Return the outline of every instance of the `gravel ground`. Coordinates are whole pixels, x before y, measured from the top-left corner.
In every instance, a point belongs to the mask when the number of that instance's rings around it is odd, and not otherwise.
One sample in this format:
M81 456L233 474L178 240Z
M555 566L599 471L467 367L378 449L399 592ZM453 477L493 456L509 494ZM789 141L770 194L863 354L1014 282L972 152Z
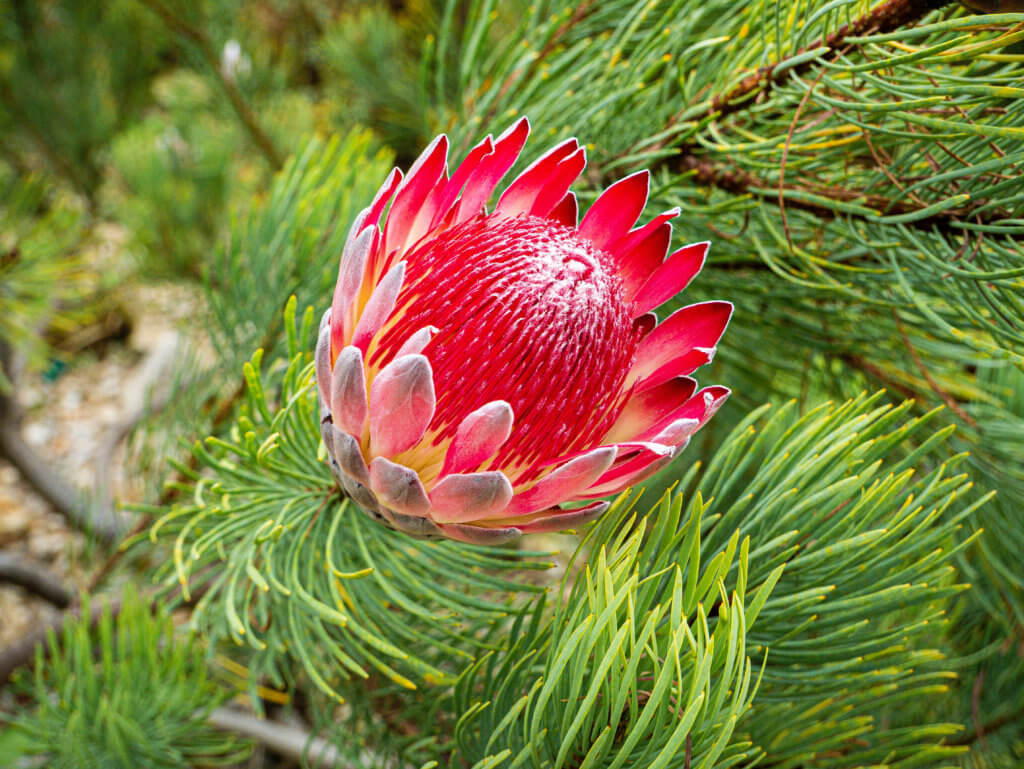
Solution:
M133 286L123 289L133 313L131 335L125 342L109 345L101 358L89 353L78 356L69 369L54 381L48 381L38 372L25 372L17 384L17 398L25 413L21 429L25 439L64 479L88 493L96 493L98 481L106 479L115 498L124 501L137 500L141 492L140 484L135 483L122 446L113 447L113 440L131 414L144 405L155 368L164 363L182 335L182 322L195 315L199 294L194 287L176 286ZM96 550L37 494L8 463L0 459L0 550L27 556L46 566L75 593L86 583ZM57 610L19 588L0 584L0 648L12 643L37 623L53 620Z

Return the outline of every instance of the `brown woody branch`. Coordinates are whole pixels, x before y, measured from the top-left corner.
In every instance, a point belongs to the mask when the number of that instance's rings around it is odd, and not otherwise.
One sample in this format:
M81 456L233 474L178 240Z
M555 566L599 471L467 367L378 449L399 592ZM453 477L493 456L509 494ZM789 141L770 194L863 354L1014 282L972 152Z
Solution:
M51 574L45 566L25 557L0 551L0 583L14 584L60 608L65 608L72 603L72 595L58 578Z
M750 194L754 190L765 190L764 200L776 199L787 209L805 210L823 219L834 219L840 214L832 206L804 199L787 198L786 192L809 194L840 203L854 203L886 215L912 214L923 208L913 201L896 199L837 186L813 184L781 184L740 169L724 167L699 154L698 147L684 143L673 162L677 170L692 172L697 183L717 188L737 195ZM853 45L848 38L871 34L895 31L922 18L931 12L948 4L950 0L888 0L872 10L796 51L794 57L812 50L827 48L833 60ZM800 74L820 64L819 58L779 72L782 61L759 69L726 92L715 95L704 112L690 117L700 119L713 116L724 117L751 106L757 93L768 91L791 73ZM989 223L1013 216L1005 210L989 210L975 214L988 201L982 200L946 209L906 223L916 229L950 231L953 223L971 219L980 223Z
M82 618L82 605L76 600L70 607L51 622L36 628L11 645L0 650L0 687L7 683L15 671L22 666L31 665L35 660L37 647L41 646L44 658L52 652L46 641L51 630L59 641L67 624ZM94 629L108 606L111 618L117 618L123 607L123 599L117 595L95 600L91 605L89 617L89 628ZM163 600L167 606L175 606L182 595L181 585L176 585L161 599L159 590L145 594L151 610L155 609L158 600ZM210 583L207 579L192 589L188 599L181 602L186 606L194 606L209 591Z
M27 483L60 514L79 530L96 537L100 541L108 545L116 542L122 531L121 523L111 507L100 504L92 504L53 470L51 463L41 456L24 440L19 429L20 409L13 392L9 394L0 391L0 457L12 464ZM8 342L0 337L0 376L6 377L13 385L15 378L14 354Z
M841 213L825 204L808 200L786 199L785 192L810 194L840 203L855 203L887 215L911 214L920 209L908 202L836 186L787 184L781 186L785 208L809 211L822 219L834 219ZM677 170L694 174L693 178L699 184L714 187L736 195L750 194L757 190L765 190L764 200L777 200L778 184L743 170L725 168L706 158L687 153L676 158ZM953 223L971 219L986 223L1008 218L1010 214L1004 211L990 210L975 215L975 211L988 201L980 199L976 204L951 207L908 222L914 228L929 230L936 226L943 230L950 230Z

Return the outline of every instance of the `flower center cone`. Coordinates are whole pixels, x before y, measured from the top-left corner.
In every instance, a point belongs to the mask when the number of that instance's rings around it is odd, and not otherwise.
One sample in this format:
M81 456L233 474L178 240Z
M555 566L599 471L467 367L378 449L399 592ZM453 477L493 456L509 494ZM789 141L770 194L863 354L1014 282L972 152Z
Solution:
M431 361L438 404L430 428L434 444L448 443L464 416L493 400L508 400L516 416L513 432L491 464L516 468L512 483L525 482L553 458L563 457L590 447L604 435L623 407L622 383L635 355L639 333L635 327L612 256L577 236L576 231L551 220L531 216L507 217L482 215L430 237L406 256L406 278L392 320L368 355L371 368L383 365L413 332L430 325L438 330L423 352Z

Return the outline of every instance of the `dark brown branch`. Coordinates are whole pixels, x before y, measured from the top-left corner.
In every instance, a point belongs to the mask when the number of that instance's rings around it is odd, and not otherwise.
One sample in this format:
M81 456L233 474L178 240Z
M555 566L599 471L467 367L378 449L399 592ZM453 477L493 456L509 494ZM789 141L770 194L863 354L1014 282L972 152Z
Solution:
M834 58L846 43L847 38L896 30L923 17L932 11L949 4L949 0L888 0L868 13L840 27L828 35L817 39L794 53L794 57L815 49L828 48ZM813 60L797 66L778 72L781 62L761 68L745 78L737 85L725 93L714 96L706 113L695 117L697 120L715 113L722 117L741 110L751 102L751 97L761 91L767 90L780 82L785 75L802 73L816 65Z
M0 650L0 688L9 681L15 670L22 666L32 664L35 658L36 647L42 643L44 656L50 654L51 648L45 644L48 632L52 631L59 639L66 624L81 618L81 606L76 600L68 610L64 612L52 622L37 628L12 645ZM112 617L116 619L121 611L123 604L121 597L103 598L92 601L89 618L90 628L95 628L107 606ZM155 609L157 600L162 600L167 606L175 606L182 595L181 585L175 585L165 596L158 589L147 594L151 610ZM193 606L206 595L210 584L208 579L191 590L189 599L182 603L187 606Z
M29 485L59 513L78 529L108 544L116 543L122 531L112 512L104 508L91 505L83 495L72 488L60 477L53 472L50 464L40 457L24 440L16 429L10 423L0 424L0 456L10 462Z
M193 42L219 82L241 122L274 171L280 170L283 164L280 154L268 134L264 131L233 80L225 76L221 70L219 57L209 38L203 30L191 24L168 8L159 0L140 0L143 4L159 16L172 31Z
M787 192L808 194L842 203L855 203L887 215L913 214L924 207L911 200L901 200L841 187L816 184L785 184L761 178L744 170L722 167L700 154L698 147L683 143L673 163L677 170L694 172L696 182L737 194L750 194L752 189L765 190L764 200L771 200L767 190L778 189L778 202L783 208L808 211L823 219L834 219L840 214L827 204L787 197ZM931 12L948 4L948 0L888 0L872 10L796 51L793 56L822 48L829 48L829 56L834 60L853 45L848 38L871 34L891 32L913 23ZM785 60L760 69L729 90L712 97L706 110L698 114L688 114L689 119L698 120L716 115L722 117L735 113L755 103L755 96L772 88L790 74L801 74L817 66L820 60L812 60L778 72ZM916 229L931 230L934 226L945 232L953 231L951 224L971 219L983 224L1011 217L1011 213L1004 210L989 210L976 214L988 201L980 199L969 204L946 209L906 223Z
M786 208L808 211L823 219L834 219L841 213L823 203L787 198L785 192L808 194L840 203L855 203L887 215L909 214L921 209L907 202L836 186L779 184L740 169L729 169L716 164L708 159L686 153L676 158L677 170L693 173L694 180L699 184L714 187L736 195L752 194L752 190L765 190L764 200L778 202L779 197L770 193L782 189L781 201ZM988 223L1011 217L1008 212L996 210L984 211L980 215L973 213L988 201L980 199L976 204L948 208L906 223L911 227L927 230L937 227L944 231L950 231L953 223L973 219L982 223ZM870 217L861 217L868 221Z
M60 580L51 574L45 567L26 558L9 553L0 552L0 583L14 584L60 608L65 608L71 604L72 596Z

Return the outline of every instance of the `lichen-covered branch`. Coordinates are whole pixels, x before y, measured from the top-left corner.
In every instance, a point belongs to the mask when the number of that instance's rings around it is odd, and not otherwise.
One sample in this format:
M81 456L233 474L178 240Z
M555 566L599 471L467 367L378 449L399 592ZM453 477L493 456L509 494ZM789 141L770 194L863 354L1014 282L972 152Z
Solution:
M948 0L888 0L867 13L840 27L831 33L800 48L789 58L794 59L810 51L827 48L833 58L847 45L848 38L864 35L894 31L923 17L932 11L949 4ZM698 119L716 113L721 117L737 112L749 104L752 96L781 82L783 77L805 72L815 66L815 60L792 67L783 68L784 60L756 70L727 92L715 95L704 115L692 115L690 119Z

